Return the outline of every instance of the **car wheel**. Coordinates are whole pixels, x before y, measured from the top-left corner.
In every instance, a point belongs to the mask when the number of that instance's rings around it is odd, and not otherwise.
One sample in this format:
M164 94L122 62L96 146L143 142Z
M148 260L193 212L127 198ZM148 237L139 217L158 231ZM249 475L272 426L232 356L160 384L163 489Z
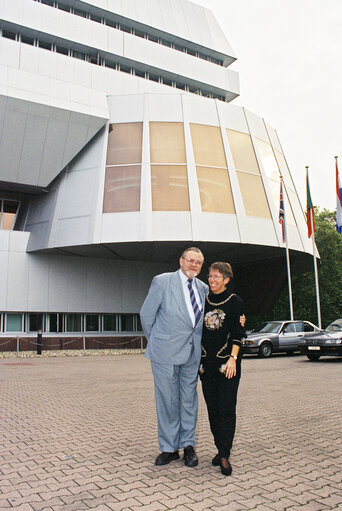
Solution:
M320 354L316 353L308 353L307 356L308 359L312 361L318 361L320 357Z
M263 342L259 348L258 355L259 357L263 358L267 358L271 356L272 354L272 347L271 343L267 342Z

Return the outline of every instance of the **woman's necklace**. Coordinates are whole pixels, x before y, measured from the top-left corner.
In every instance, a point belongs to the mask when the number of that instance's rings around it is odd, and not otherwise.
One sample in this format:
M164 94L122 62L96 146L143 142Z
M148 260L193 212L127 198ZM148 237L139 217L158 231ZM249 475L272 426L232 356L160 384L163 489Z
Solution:
M227 298L224 301L216 303L210 301L208 296L210 295L208 294L206 295L206 299L209 304L213 306L217 306L222 305L229 301L232 297L233 295L234 297L234 293L232 294Z

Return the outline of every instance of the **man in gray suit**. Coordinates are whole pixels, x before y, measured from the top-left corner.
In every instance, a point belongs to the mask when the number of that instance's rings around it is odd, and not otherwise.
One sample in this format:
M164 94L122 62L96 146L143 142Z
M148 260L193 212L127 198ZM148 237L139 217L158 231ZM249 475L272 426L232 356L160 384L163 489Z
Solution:
M202 252L197 247L191 247L184 251L179 260L180 267L177 272L160 274L154 278L140 313L142 326L148 340L146 356L150 359L154 378L155 396L158 421L158 438L161 452L155 460L155 465L164 465L179 458L179 449L184 448L184 461L186 466L194 467L199 463L194 448L198 405L197 388L198 369L201 356L201 339L205 296L209 287L195 277L201 272L204 259Z

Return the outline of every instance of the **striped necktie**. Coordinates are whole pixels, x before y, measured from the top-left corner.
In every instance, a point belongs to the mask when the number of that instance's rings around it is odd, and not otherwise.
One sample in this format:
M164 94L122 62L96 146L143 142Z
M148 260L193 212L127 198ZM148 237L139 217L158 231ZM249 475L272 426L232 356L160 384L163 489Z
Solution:
M190 295L190 299L192 307L194 312L195 320L195 325L197 324L201 316L201 312L197 303L194 291L192 285L192 279L188 279L188 287Z

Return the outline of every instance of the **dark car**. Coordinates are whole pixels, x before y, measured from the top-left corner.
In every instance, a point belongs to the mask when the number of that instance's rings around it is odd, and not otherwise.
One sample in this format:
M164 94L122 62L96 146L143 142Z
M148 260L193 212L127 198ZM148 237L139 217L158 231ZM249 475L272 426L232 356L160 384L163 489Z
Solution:
M286 352L291 355L298 350L298 344L300 339L308 333L320 332L319 328L307 321L295 321L288 320L284 321L270 321L262 323L248 334L242 345L242 353L251 354L257 354L261 357L265 358L271 356L273 352Z
M317 361L322 356L342 356L342 318L333 321L325 330L303 337L300 341L298 346L302 354L305 354L311 361Z

